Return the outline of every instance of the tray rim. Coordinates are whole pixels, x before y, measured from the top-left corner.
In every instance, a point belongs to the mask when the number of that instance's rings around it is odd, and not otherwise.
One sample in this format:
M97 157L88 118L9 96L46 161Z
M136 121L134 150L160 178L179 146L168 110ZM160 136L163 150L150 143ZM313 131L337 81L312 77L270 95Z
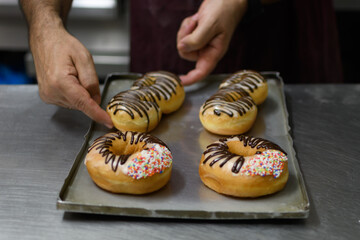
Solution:
M91 120L90 126L87 132L84 136L84 141L78 153L75 158L67 176L65 179L57 198L56 205L57 210L61 210L78 213L85 213L111 215L135 217L152 218L192 219L220 220L273 219L304 219L308 218L310 210L310 204L308 195L306 189L304 178L297 158L293 140L290 133L291 129L289 122L289 115L286 103L283 80L279 72L273 71L264 71L259 73L265 77L278 80L280 84L281 99L284 106L284 110L286 117L287 132L286 136L293 150L295 161L293 161L294 167L298 175L297 179L299 183L304 202L301 210L293 211L278 211L276 216L271 212L224 212L216 211L210 212L202 210L197 211L189 210L152 210L144 208L138 208L118 207L103 205L82 204L72 202L65 200L68 188L74 178L81 164L81 157L87 149L88 142L92 135L96 122ZM139 73L123 72L112 72L107 75L102 93L106 92L112 80L135 80L143 75ZM230 75L231 74L216 74L208 76L211 78ZM111 208L113 212L103 211L104 208ZM101 100L102 104L106 94L102 94Z

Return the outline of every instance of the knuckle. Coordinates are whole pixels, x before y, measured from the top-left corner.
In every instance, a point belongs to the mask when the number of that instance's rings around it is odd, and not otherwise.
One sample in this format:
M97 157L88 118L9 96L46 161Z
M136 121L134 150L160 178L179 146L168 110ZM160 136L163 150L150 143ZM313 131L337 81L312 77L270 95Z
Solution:
M69 65L65 65L67 66L63 66L61 70L61 73L58 74L60 74L64 76L64 77L73 75L77 75L77 72L75 68L73 67L75 66Z
M87 49L85 49L79 53L80 60L81 59L85 61L89 61L89 60L93 61L92 55L90 53Z
M181 27L186 27L186 26L189 22L191 18L192 17L187 17L184 19L183 20L181 23Z
M98 85L97 86L96 82L92 82L86 81L83 85L88 91L91 90L95 91L97 89Z

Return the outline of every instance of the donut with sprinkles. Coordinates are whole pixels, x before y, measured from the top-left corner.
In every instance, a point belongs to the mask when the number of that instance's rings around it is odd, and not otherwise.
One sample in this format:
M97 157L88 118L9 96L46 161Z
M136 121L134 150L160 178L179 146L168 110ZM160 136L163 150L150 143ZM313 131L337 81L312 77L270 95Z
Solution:
M163 187L170 179L172 167L172 155L166 144L159 139L149 134L129 131L124 132L120 131L106 134L98 138L90 145L85 160L85 164L90 176L96 185L108 191L116 193L143 194L153 192Z
M226 138L222 138L215 142L207 146L206 150L203 152L199 167L200 178L205 185L216 192L237 197L257 197L275 193L283 189L287 182L289 174L288 169L288 160L287 155L283 149L276 144L262 138L258 138L242 135L237 135Z

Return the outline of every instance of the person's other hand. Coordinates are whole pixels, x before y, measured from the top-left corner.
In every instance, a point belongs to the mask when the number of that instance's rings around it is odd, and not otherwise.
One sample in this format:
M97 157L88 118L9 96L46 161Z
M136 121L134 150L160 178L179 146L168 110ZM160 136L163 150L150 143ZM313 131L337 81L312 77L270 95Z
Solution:
M226 52L235 29L238 23L245 13L247 6L247 0L205 0L200 7L197 13L183 20L177 35L177 47L179 55L184 59L191 61L196 61L195 69L191 70L185 75L181 76L182 83L185 85L189 85L205 78L216 66L219 60L223 57Z
M98 79L96 73L92 57L88 50L75 38L68 33L64 28L60 28L48 30L40 35L30 37L30 45L34 59L39 89L39 94L42 100L47 103L53 104L67 108L79 110L83 112L92 119L99 123L103 124L110 128L113 127L112 121L106 112L99 106L101 98Z

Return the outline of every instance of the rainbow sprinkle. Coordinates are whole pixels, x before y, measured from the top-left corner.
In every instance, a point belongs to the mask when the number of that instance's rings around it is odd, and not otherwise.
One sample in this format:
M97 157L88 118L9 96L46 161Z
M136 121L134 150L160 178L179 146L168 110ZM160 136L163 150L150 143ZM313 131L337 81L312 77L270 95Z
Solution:
M172 157L171 153L167 148L159 144L155 144L150 148L145 149L138 153L135 158L133 158L127 167L127 175L128 175L135 179L139 179L149 177L157 173L161 173L167 168L171 166L172 162Z
M288 160L285 154L279 151L275 150L268 150L261 153L262 154L257 154L252 157L245 162L240 171L240 173L249 176L253 176L257 175L262 176L273 175L274 178L278 178L281 174L284 168L284 162Z

